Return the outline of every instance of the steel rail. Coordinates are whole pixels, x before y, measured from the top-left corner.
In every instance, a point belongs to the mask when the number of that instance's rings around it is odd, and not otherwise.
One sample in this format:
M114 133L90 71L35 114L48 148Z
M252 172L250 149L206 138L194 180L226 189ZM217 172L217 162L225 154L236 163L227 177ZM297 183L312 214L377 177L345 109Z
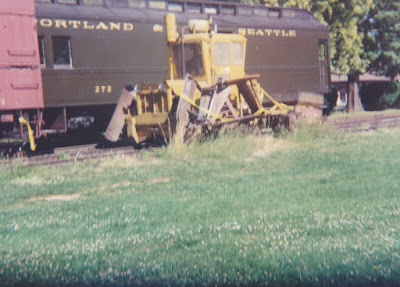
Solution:
M86 160L95 159L118 156L140 156L145 151L150 151L154 150L154 147L141 149L136 149L132 146L117 147L109 148L96 148L96 144L91 144L89 145L85 145L71 146L59 148L55 148L53 153L27 156L22 156L8 160L1 160L0 168L6 168L12 164L15 164L28 167L39 166L50 166L59 165L77 162L81 162Z
M27 155L21 155L12 159L0 159L0 169L9 167L13 164L28 166L61 165L76 162L81 162L86 160L103 158L117 156L139 156L145 151L147 152L156 149L156 147L146 147L142 149L136 149L131 145L107 148L97 148L97 144L89 144L85 145L76 145L54 148L51 153ZM368 114L360 116L352 117L331 118L327 117L321 121L324 126L332 127L344 132L360 132L384 128L400 127L400 112L396 112L389 114Z
M353 117L331 118L328 117L323 120L323 124L327 126L331 126L345 132L359 132L378 129L379 128L389 128L393 127L400 126L400 113L395 113L391 114L374 114L372 115L368 114L360 116Z

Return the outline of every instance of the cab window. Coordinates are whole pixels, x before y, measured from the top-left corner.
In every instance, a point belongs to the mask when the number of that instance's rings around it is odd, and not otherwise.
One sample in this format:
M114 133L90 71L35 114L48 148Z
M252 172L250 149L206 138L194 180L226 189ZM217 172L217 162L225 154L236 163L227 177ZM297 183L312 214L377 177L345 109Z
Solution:
M198 43L193 43L189 44L184 44L184 52L185 72L193 76L200 76L204 75L204 69L201 49L201 45ZM176 45L173 49L173 53L176 71L176 76L179 78L183 78L182 71L183 73L182 60L182 54L181 49L182 51L181 45Z
M243 65L244 61L243 60L244 54L244 50L243 43L232 43L232 65Z
M218 66L221 65L225 65L223 66L230 65L230 47L229 43L214 43L213 48L214 60L214 64Z
M214 43L213 48L214 60L214 64L217 66L240 65L243 65L244 61L244 48L243 43L236 42L233 43Z

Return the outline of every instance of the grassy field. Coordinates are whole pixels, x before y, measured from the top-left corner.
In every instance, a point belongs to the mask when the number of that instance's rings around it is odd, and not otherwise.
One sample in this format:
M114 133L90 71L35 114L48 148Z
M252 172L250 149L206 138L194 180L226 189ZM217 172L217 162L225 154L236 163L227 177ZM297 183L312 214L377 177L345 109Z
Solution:
M119 157L55 167L26 168L16 165L0 170L0 286L50 285L69 286L81 285L104 286L137 285L208 286L212 285L341 286L398 286L400 282L400 129L382 130L365 133L343 135L331 130L314 127L299 126L296 132L275 137L238 132L220 136L216 139L187 146L173 146L154 153L144 153L141 158Z

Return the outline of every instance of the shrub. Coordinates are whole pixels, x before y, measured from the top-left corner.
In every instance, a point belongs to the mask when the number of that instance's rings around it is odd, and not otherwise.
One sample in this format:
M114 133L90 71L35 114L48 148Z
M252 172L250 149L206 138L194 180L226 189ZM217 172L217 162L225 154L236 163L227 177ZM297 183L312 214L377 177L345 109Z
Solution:
M382 110L392 108L400 108L400 84L395 82L370 82L362 84L360 90L360 94L365 110L369 111L378 110Z

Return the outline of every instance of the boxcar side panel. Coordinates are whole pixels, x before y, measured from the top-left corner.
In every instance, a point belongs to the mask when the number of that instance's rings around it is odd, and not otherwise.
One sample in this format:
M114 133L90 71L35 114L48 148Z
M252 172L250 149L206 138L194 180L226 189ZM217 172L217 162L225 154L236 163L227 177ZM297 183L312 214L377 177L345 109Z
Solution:
M1 81L0 90L0 110L9 112L15 110L44 108L42 89L42 84L41 73L39 65L39 54L38 50L34 8L34 0L15 1L11 0L2 0L0 3L0 74Z

